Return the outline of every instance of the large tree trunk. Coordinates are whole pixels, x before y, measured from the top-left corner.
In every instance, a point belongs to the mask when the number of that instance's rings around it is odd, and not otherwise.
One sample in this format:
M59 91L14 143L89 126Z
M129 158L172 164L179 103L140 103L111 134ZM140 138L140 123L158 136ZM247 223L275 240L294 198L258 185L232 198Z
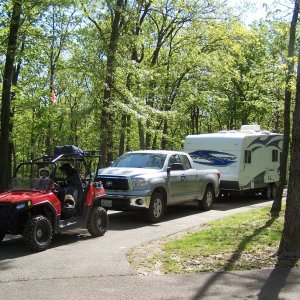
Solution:
M102 158L101 163L101 168L109 161L113 160L113 120L113 114L111 110L112 96L112 92L114 85L114 80L116 68L116 60L117 46L120 35L120 30L122 26L122 22L124 6L125 4L124 0L116 0L116 6L114 10L114 16L112 24L109 46L107 57L107 65L105 83L104 95L102 108L102 112L100 120L100 149Z
M291 154L291 161L289 177L289 185L287 197L287 203L285 215L285 220L283 233L278 253L281 258L300 258L300 196L299 198L300 191L300 113L299 115L300 109L300 50L299 48L298 61L298 72L296 90L295 109L293 119L292 141Z
M283 145L281 158L280 171L280 178L278 186L276 192L275 198L270 212L272 217L277 217L281 211L282 199L283 191L285 187L287 174L287 166L289 150L290 138L290 116L291 96L291 92L290 83L291 83L294 71L294 64L293 60L294 54L295 42L296 28L298 17L299 12L299 8L298 1L296 0L292 19L290 29L290 33L288 51L288 69L285 88L284 116L284 122Z
M137 16L138 18L133 31L133 35L135 41L132 46L131 60L137 63L141 63L143 59L143 50L140 57L139 57L137 47L137 43L141 30L142 25L146 17L149 12L150 7L152 3L152 0L141 0L137 2ZM131 116L124 112L122 115L122 121L121 126L122 126L120 134L119 152L119 156L124 153L124 146L126 151L130 151L130 136L131 128L130 130L131 122ZM132 73L129 73L127 77L127 82L126 86L128 91L132 91ZM140 148L142 149L144 148L144 144L141 140L140 144L141 144ZM142 126L141 123L138 123L139 128ZM139 130L140 136L143 132Z
M13 1L13 9L11 18L10 29L8 40L8 45L7 49L6 60L4 69L3 84L2 96L1 113L1 118L0 157L0 191L4 191L7 187L9 178L9 169L10 171L9 162L11 161L9 157L10 149L10 134L11 112L11 94L12 80L14 69L14 63L16 54L18 33L20 26L20 18L22 11L22 6L21 1Z

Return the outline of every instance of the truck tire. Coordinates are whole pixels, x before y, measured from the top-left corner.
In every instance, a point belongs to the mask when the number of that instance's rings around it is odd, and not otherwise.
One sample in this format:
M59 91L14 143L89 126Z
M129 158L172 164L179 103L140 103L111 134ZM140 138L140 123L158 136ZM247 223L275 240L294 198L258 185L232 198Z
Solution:
M109 222L107 213L105 209L99 206L93 206L90 213L87 224L87 229L91 236L96 237L102 236L107 230L108 224Z
M148 211L147 210L147 215L149 222L154 223L156 223L162 220L164 213L165 207L164 198L162 194L158 192L154 192L151 197L150 205Z
M37 215L30 218L26 221L24 228L23 234L25 241L25 242L29 248L33 251L43 251L47 249L51 242L52 236L52 227L50 222L49 219L41 215Z
M210 210L212 206L214 201L215 201L215 194L213 189L211 185L208 185L206 188L205 193L203 199L199 201L199 205L200 209L206 211Z

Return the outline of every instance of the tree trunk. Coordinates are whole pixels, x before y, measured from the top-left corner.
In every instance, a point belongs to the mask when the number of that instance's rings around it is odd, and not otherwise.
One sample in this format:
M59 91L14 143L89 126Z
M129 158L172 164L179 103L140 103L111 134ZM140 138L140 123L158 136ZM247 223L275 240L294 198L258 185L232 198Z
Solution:
M8 183L9 175L8 173L10 169L9 165L10 159L9 160L10 141L10 137L11 109L11 94L12 80L14 69L14 63L16 54L18 33L20 26L20 18L22 11L22 6L21 2L17 0L13 2L13 9L11 19L6 58L4 70L3 83L2 97L1 112L1 120L0 161L0 191L4 191L7 187Z
M122 114L121 123L120 135L119 148L119 156L121 156L124 152L125 145L125 141L127 130L127 114L125 113Z
M168 143L167 139L168 129L168 124L167 120L162 121L164 122L163 127L163 134L161 144L161 149L163 150L167 149L167 141Z
M284 123L283 144L281 157L280 172L280 177L278 186L276 192L275 198L270 212L272 217L276 217L279 216L279 212L281 211L283 191L286 184L287 170L287 166L289 150L290 138L290 116L291 96L291 92L290 83L291 83L294 71L294 64L293 60L295 44L296 27L299 13L299 8L298 1L296 0L292 19L290 29L290 33L288 51L288 69L285 88L284 116Z
M139 137L140 145L140 149L145 150L145 143L144 134L143 123L142 125L141 121L138 120L138 127Z
M116 58L117 46L120 34L120 30L122 26L122 22L124 6L125 4L124 0L117 0L116 6L114 10L115 15L113 19L110 38L109 47L107 57L107 65L105 83L104 95L103 99L102 112L100 120L100 149L102 158L101 163L101 168L109 161L113 160L113 114L110 107L112 100L112 91L114 84L114 79L116 68L115 64L116 62Z
M127 115L127 120L126 135L127 139L126 137L126 142L125 151L127 152L131 150L130 141L131 125L131 116L129 115Z
M287 203L285 215L285 220L283 234L282 236L278 253L280 258L287 259L300 257L300 237L299 239L300 231L300 196L299 198L300 190L300 113L299 115L300 109L300 50L299 48L298 61L298 71L296 90L295 109L293 119L292 141L291 152L291 161L289 177L289 185L287 197Z

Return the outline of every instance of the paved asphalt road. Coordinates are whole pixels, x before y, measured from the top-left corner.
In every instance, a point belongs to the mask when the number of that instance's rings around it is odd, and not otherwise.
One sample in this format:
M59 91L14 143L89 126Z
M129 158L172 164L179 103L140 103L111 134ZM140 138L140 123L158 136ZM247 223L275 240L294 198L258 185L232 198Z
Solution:
M198 211L193 205L187 205L170 208L164 221L154 225L145 222L142 214L134 212L124 212L111 213L109 231L102 237L94 239L89 237L85 230L75 231L57 236L53 241L51 248L46 251L38 253L31 253L25 248L21 237L6 237L0 246L0 300L19 299L163 299L222 299L226 297L230 299L298 299L300 294L300 272L296 270L268 270L253 272L232 272L166 276L146 276L134 275L126 258L127 250L142 243L186 230L191 227L198 226L210 220L221 218L240 212L271 204L271 202L263 202L259 200L241 199L235 199L225 202L219 200L211 211L207 212Z

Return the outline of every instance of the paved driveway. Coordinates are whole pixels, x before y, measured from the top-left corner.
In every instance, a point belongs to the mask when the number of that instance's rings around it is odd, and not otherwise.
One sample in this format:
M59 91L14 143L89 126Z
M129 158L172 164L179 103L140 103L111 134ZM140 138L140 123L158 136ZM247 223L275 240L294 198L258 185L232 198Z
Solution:
M247 199L227 201L218 201L215 205L213 210L206 212L201 212L193 205L178 206L170 209L164 221L158 224L150 224L144 221L144 214L133 212L116 212L110 213L110 224L108 232L101 238L91 238L85 230L75 231L57 236L53 241L51 248L46 251L38 253L31 253L25 248L21 237L6 237L0 247L0 299L26 299L37 295L39 299L67 298L78 299L88 298L93 300L96 295L98 299L173 299L177 298L188 299L199 293L199 276L205 277L208 282L213 274L189 276L166 276L152 277L134 276L126 257L127 250L142 243L153 240L185 230L191 227L198 226L208 221L225 217L240 212L271 204L271 202ZM158 286L162 286L167 290L158 294ZM232 280L237 277L230 275ZM173 286L182 289L172 289ZM192 282L194 277L194 288ZM149 298L144 294L148 294Z

